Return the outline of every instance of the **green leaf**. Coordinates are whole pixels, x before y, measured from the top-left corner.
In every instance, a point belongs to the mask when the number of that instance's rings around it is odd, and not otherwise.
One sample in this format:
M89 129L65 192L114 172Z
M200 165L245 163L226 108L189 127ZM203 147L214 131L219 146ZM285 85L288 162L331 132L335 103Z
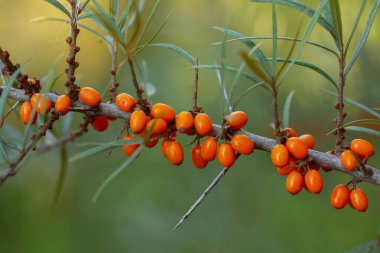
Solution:
M276 68L277 50L277 17L275 4L273 0L272 1L272 27L273 41L273 45L272 64L272 76L275 76L276 74Z
M81 8L83 10L85 10L86 7L91 0L86 0L83 4Z
M60 155L60 168L56 186L52 203L50 207L50 214L51 214L57 204L62 191L67 172L67 170L68 164L67 159L68 161L66 144L61 146Z
M136 45L138 46L140 44L141 40L145 34L147 29L149 26L153 18L157 11L160 4L160 0L157 0L154 6L151 11L149 16L144 26L139 34L139 35L136 41ZM149 44L148 42L147 44Z
M49 69L49 71L47 77L46 82L43 83L42 88L42 93L46 93L50 92L52 86L56 80L55 74L56 74L57 65L60 59L62 58L63 54L61 54L61 55L57 57L51 65ZM59 76L58 77L59 79Z
M260 82L260 80L255 76L249 72L243 70L242 72L241 70L241 75L248 79L249 80L255 82ZM220 69L223 67L220 65L214 64L216 65L203 65L195 66L192 68L207 69ZM239 69L234 67L228 66L224 66L225 70L226 70L233 73L239 73L240 71Z
M15 143L9 139L3 136L0 136L0 142L6 146L10 148L15 150L20 151L20 147Z
M237 32L223 27L219 27L215 26L214 28L236 39L238 39L242 41L249 49L256 47L256 44L252 41L250 39L246 39L246 38L247 37L242 34ZM267 73L270 73L271 69L271 68L267 59L263 52L259 49L254 52L254 56L257 58L260 63L264 68Z
M290 115L291 105L294 94L294 90L292 90L288 95L285 101L284 105L282 119L283 117L283 124L282 124L284 128L288 128L290 124L289 125L290 119Z
M357 15L352 29L348 40L346 44L344 54L346 55L347 52L349 48L351 42L356 30L362 15L366 4L367 0L363 0L361 6Z
M338 41L341 48L343 45L342 24L340 8L339 4L339 0L329 0L330 11L333 25L334 30Z
M369 17L368 17L364 31L356 48L351 59L347 65L344 72L344 75L347 76L353 65L357 59L361 52L366 41L368 37L373 23L377 13L380 6L380 0L375 0L374 4L371 10Z
M7 153L4 147L3 148L3 143L0 142L0 150L1 156L2 156L4 161L9 161L9 158Z
M331 25L333 24L331 14L330 5L325 5L323 12L323 14L327 22ZM324 0L320 0L320 2L322 1Z
M344 100L345 102L355 106L356 107L378 118L380 118L380 113L363 104L346 97L344 97ZM337 96L337 93L329 91L329 90L324 89L320 89L321 91L325 93L333 96Z
M65 14L65 15L71 19L71 15L70 13L62 4L55 0L44 0L44 1L49 3Z
M114 178L130 165L140 153L143 147L144 146L140 146L140 147L136 149L132 155L128 158L103 182L95 193L92 200L95 203L101 193L105 188L112 180Z
M272 82L270 77L265 73L257 63L255 59L248 56L248 54L244 52L240 52L240 56L242 57L246 64L249 68L260 80L265 82L267 85L272 86Z
M339 127L334 129L328 133L326 134L328 135L332 133L336 130L350 126L354 126L364 124L369 124L380 125L380 119L361 119L359 120L355 120L347 123Z
M134 138L136 139L126 140L119 140L101 145L95 147L79 153L73 156L68 162L72 162L93 155L103 152L107 151L126 145L137 144L141 144L143 139L139 138Z
M194 66L196 61L194 57L191 56L191 55L181 48L175 45L168 43L158 43L154 44L150 44L147 46L152 47L160 47L170 49L178 53L182 56Z
M0 118L1 120L4 115L4 111L5 107L8 97L9 92L13 85L13 84L16 80L18 75L20 74L22 67L19 67L12 75L3 87L1 91L0 102Z
M372 129L364 127L354 126L349 126L344 129L346 130L358 132L364 133L372 135L379 137L380 137L380 131L379 131Z

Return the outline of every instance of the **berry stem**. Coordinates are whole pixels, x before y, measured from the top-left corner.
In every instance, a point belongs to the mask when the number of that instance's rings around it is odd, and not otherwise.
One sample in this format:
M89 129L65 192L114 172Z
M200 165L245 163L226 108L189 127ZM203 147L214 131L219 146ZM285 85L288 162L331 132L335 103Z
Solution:
M272 87L273 106L274 120L275 138L277 143L281 143L282 137L281 129L281 125L279 117L278 108L278 93L276 85L276 83L274 80Z

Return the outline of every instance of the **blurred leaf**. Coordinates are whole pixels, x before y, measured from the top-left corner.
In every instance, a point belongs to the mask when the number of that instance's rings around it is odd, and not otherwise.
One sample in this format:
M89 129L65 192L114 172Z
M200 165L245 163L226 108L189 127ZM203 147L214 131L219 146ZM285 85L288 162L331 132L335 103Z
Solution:
M8 97L9 92L17 78L22 69L22 67L19 67L12 75L3 87L1 91L0 102L0 118L1 120L4 115L4 111L5 107Z
M91 0L86 0L81 7L81 8L83 11Z
M240 101L253 90L258 87L262 86L266 87L264 82L260 82L250 86L249 88L242 92L240 96L232 102L233 106L234 109Z
M42 93L46 93L50 92L51 88L56 80L55 74L56 74L57 65L60 59L62 58L63 54L61 54L61 55L57 57L51 65L49 69L48 76L47 74L46 82L43 83L42 88Z
M9 139L3 136L0 136L0 142L6 146L10 148L15 150L20 151L20 147L15 143Z
M344 72L344 75L347 76L353 65L357 59L361 52L366 41L368 37L373 23L377 13L380 6L380 0L375 0L374 4L371 10L369 17L368 17L364 31L356 48L351 59L347 65Z
M272 0L272 23L273 45L272 66L272 76L275 76L276 74L276 68L277 50L277 16L276 11L275 2Z
M126 140L119 140L112 142L103 144L98 146L79 153L74 155L68 162L72 162L93 155L103 152L107 151L126 145L137 144L141 144L143 139L139 138L134 138L136 139Z
M364 133L372 135L379 137L380 137L380 131L379 131L372 129L364 127L354 126L349 126L344 129L346 130L358 132Z
M60 196L62 191L67 172L68 163L67 162L68 159L67 154L67 150L66 145L62 145L61 147L60 154L60 167L59 174L52 203L50 207L50 215L58 202Z
M348 251L345 252L347 253L369 253L377 243L377 241L375 240L370 240L372 241L368 241Z
M146 90L146 96L148 97L152 97L156 92L156 87L152 84L148 82L147 84L146 82L145 92Z
M362 15L366 4L367 0L362 0L362 2L361 6L357 15L352 29L348 40L346 44L344 54L346 55L347 52L349 48L351 41L356 30Z
M364 124L369 124L380 125L380 119L361 119L359 120L355 120L347 123L341 126L330 131L330 132L326 134L329 135L335 131L336 130L350 126L354 126Z
M150 44L147 46L152 47L158 47L167 48L172 50L178 53L191 63L193 65L195 65L195 58L193 57L184 50L181 48L175 45L168 43L157 43L155 44Z
M288 95L285 101L284 105L282 119L283 117L283 124L282 124L284 128L288 128L289 126L290 119L290 115L291 105L294 94L294 90L292 90Z
M70 13L62 4L55 0L44 0L44 1L49 3L55 7L62 12L71 19L71 15Z
M124 163L121 164L108 178L103 182L95 193L92 200L95 203L101 193L105 188L112 180L114 178L130 165L140 153L143 147L144 146L139 146L130 157L127 158Z
M73 114L74 113L70 112L68 113L67 113L65 117L64 117L60 120L62 123L62 133L63 135L67 135L70 134L70 127L72 123L73 119Z
M257 63L255 59L248 56L248 54L244 52L240 52L240 55L244 60L246 64L253 73L260 79L270 86L272 85L272 82L268 76L260 67Z
M4 161L9 161L9 158L6 152L6 151L3 146L3 143L0 142L0 150L1 156L2 156Z
M332 21L334 30L340 47L344 46L343 45L343 44L342 25L340 7L339 4L339 0L329 0L329 4Z
M95 18L96 15L94 13L88 12L84 12L84 13L79 16L78 16L77 20L82 20L88 18Z
M360 109L361 109L374 116L378 118L380 118L380 113L379 113L367 106L363 104L346 97L344 97L344 101L350 104L355 106ZM328 90L324 89L319 89L323 92L329 95L336 96L337 96L337 94Z
M227 90L225 86L221 71L223 68L219 69L215 69L219 86L223 97L224 98L223 102L224 105L223 114L226 114L232 112L233 107L229 98Z
M60 72L58 75L57 74L53 81L50 89L54 89L53 88L58 80L59 80L59 78L65 74L65 71Z
M330 9L330 5L325 5L323 12L323 14L328 23L331 25L333 24L332 21L331 13ZM324 0L320 0L320 2L322 1Z
M157 0L147 20L138 37L136 41L136 45L138 46L140 44L141 40L145 34L147 29L149 26L153 18L157 11L160 4L160 0ZM147 44L149 44L148 42Z
M240 74L249 80L255 82L260 82L260 80L255 76L249 72L243 70ZM222 68L221 65L214 64L216 65L203 65L195 66L192 68L207 69L220 69ZM224 66L225 70L226 70L233 73L238 73L239 71L239 69L234 67L228 66Z

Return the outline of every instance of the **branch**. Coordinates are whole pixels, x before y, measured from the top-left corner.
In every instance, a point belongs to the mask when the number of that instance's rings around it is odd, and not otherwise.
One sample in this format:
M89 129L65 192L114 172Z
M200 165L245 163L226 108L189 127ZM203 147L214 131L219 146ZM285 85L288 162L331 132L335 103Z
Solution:
M112 47L112 60L111 77L112 81L111 79L110 95L109 95L111 104L112 103L115 102L116 93L117 87L118 89L119 84L117 81L117 71L118 67L117 58L117 46L115 42L116 41L114 41L111 47Z

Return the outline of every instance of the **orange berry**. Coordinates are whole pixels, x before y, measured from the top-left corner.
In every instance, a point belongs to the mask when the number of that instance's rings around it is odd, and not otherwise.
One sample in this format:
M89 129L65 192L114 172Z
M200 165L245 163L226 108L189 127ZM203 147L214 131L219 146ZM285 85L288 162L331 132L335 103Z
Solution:
M236 159L236 157L235 152L230 144L226 143L222 143L219 147L218 152L218 159L220 164L224 167L229 167L233 165Z
M295 170L297 163L295 158L291 157L289 159L289 163L286 165L282 167L277 167L277 172L281 175L288 175L291 171Z
M304 159L308 156L308 149L305 143L300 139L296 137L292 137L286 140L286 147L291 155L293 156L297 159L303 160Z
M141 110L136 110L131 114L130 121L130 126L131 130L135 133L139 133L143 131L145 129L147 122L146 118L146 114Z
M123 149L125 153L128 157L131 156L140 145L141 144L135 143L137 144L128 144L123 146ZM123 137L123 140L132 140L136 138L137 137L132 135L128 135Z
M192 161L195 167L199 169L202 169L206 167L208 163L208 161L204 160L201 154L201 146L197 145L196 145L192 148L191 155Z
M131 112L135 106L136 104L136 102L134 98L130 95L126 93L119 93L115 98L115 103L119 109L125 112Z
M214 160L217 154L218 146L218 141L213 137L207 137L201 146L201 154L203 159L207 161L211 161Z
M90 87L84 87L82 88L81 88L78 95L80 100L85 104L92 107L97 107L100 103L101 101L101 97L99 93L94 89Z
M308 149L313 149L315 145L315 140L313 136L309 134L305 134L298 137L298 138L302 140L306 145Z
M350 171L351 171L358 167L359 165L358 161L357 160L353 151L349 150L344 150L346 151L342 152L340 157L341 161L342 164L344 168Z
M183 111L178 114L176 120L176 127L177 131L182 132L180 133L185 133L193 129L194 123L193 115L188 111Z
M237 134L233 136L231 140L231 145L234 150L239 153L243 155L247 155L251 154L254 150L254 143L250 138L245 135L241 134Z
M203 136L208 134L211 133L213 126L212 127L212 122L210 118L207 114L203 113L199 113L195 116L194 121L195 129L199 135Z
M346 185L340 184L335 187L331 193L330 202L333 207L337 209L341 209L345 207L345 205L349 202L350 196L350 191L348 187Z
M296 170L294 170L288 174L286 181L286 188L288 192L294 195L299 193L302 189L304 184L304 178L302 174L298 171Z
M91 123L92 127L97 131L101 132L105 131L108 127L108 118L105 116L96 116L92 122Z
M368 200L366 195L365 192L358 188L355 189L350 192L350 202L352 206L352 207L361 212L365 212L368 207Z
M350 150L354 152L361 158L368 157L372 156L375 152L373 145L369 142L365 140L361 139L356 139L350 142Z
M21 105L20 110L20 117L22 121L25 125L27 125L31 116L33 110L32 106L30 102L25 102ZM36 112L33 116L33 118L31 124L34 124L36 121L37 117L37 113Z
M182 146L178 141L174 140L173 141L169 141L166 145L165 152L167 159L174 165L179 165L183 162L184 158L184 155Z
M289 153L285 145L281 144L278 144L274 146L271 152L271 160L273 164L277 167L282 167L288 164L289 162Z
M167 122L160 118L156 118L149 121L146 126L146 131L147 129L148 133L151 133L151 135L159 135L166 131L167 127Z
M237 111L233 112L229 115L228 115L226 120L229 125L234 129L237 130L242 128L246 125L248 121L248 117L246 113L242 111Z
M316 194L320 193L322 191L323 187L323 180L320 174L317 170L308 170L310 171L306 172L304 179L306 188L309 192Z
M30 100L32 107L35 107L37 103L37 105L36 112L42 114L44 114L48 112L51 108L51 103L49 99L46 95L37 93L35 93L31 98ZM38 101L38 105L37 102L37 100Z
M283 131L282 132L283 136L285 136L289 138L292 137L297 137L297 135L296 131L292 128L285 128L281 130Z
M167 146L171 140L167 139L163 139L161 145L161 149L162 153L166 159L166 156L167 158L166 151Z
M175 118L175 113L174 109L170 106L166 104L162 103L156 103L151 107L150 114L155 118L161 118L167 122L168 123L172 122Z
M55 102L55 110L57 113L61 113L62 115L66 115L69 111L69 107L71 107L71 103L72 105L70 98L66 95L62 95L58 97Z

